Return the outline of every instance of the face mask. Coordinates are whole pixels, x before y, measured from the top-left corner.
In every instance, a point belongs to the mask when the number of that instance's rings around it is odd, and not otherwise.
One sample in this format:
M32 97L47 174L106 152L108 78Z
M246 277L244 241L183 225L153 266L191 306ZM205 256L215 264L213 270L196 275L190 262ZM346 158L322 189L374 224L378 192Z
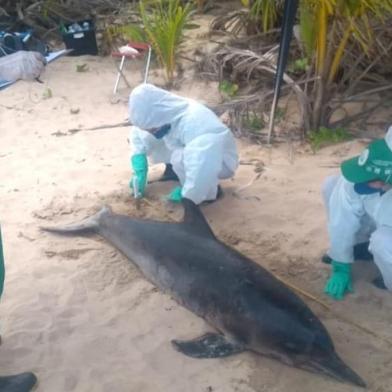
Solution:
M384 193L382 189L373 188L371 187L366 183L356 183L355 185L354 183L354 188L355 192L361 195L368 195L378 193L382 194Z
M164 137L169 131L171 127L171 125L170 124L166 124L161 127L156 131L153 133L152 134L155 138L160 139Z

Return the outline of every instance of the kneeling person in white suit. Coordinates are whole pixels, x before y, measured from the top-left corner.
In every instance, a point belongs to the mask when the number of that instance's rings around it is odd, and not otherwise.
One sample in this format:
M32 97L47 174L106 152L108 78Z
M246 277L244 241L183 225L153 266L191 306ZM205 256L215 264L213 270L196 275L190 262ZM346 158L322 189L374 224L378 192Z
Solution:
M167 199L178 203L184 196L197 204L207 201L216 200L220 192L219 179L226 179L233 176L238 166L238 158L235 140L231 132L210 109L194 100L182 97L149 84L142 84L135 88L129 96L129 119L132 125L130 136L130 142L132 147L131 164L134 173L130 183L131 188L136 189L135 195L140 198L144 195L147 182L148 165L147 156L151 158L152 163L166 163L166 168L163 179L178 179L181 185L174 188Z
M342 299L345 294L352 290L351 266L355 259L373 258L380 272L380 276L373 281L377 288L392 290L392 125L384 138L370 143L361 155L343 162L341 166L342 175L328 177L324 183L323 194L328 213L328 228L330 243L329 254L323 257L323 261L332 264L332 273L327 282L325 292L334 299Z

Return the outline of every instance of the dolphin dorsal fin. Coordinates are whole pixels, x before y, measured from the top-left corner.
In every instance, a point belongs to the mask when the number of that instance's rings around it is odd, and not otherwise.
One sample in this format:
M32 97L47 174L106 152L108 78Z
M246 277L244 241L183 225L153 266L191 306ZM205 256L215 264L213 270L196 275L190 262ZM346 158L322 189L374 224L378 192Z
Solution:
M216 238L212 230L204 216L198 206L192 201L183 197L182 202L184 209L184 214L183 223L191 226L193 230L194 230L199 234L207 237Z

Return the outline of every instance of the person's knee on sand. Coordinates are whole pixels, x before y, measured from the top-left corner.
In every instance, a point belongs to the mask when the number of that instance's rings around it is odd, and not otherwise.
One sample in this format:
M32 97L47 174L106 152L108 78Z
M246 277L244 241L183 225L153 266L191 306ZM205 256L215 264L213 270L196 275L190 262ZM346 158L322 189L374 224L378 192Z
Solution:
M390 291L392 291L392 228L386 227L381 227L373 232L370 238L369 251L373 254L374 262L377 266L381 274L382 281L383 281L386 288Z

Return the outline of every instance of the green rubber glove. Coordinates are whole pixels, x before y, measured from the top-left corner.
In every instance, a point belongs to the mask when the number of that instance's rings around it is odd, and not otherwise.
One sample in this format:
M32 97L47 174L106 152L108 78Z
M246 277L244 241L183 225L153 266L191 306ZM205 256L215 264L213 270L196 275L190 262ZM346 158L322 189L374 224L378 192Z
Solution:
M134 191L134 182L136 182L138 194L134 196L138 197L143 197L144 195L147 182L148 164L146 154L136 154L131 157L131 164L134 174L129 184L130 188Z
M173 189L169 195L168 195L167 199L172 202L176 203L180 203L182 199L182 188L179 186L178 186L174 188Z
M352 280L351 275L351 263L343 263L332 260L332 274L328 280L324 289L324 292L332 298L336 300L342 300L344 296L347 292L353 292Z

